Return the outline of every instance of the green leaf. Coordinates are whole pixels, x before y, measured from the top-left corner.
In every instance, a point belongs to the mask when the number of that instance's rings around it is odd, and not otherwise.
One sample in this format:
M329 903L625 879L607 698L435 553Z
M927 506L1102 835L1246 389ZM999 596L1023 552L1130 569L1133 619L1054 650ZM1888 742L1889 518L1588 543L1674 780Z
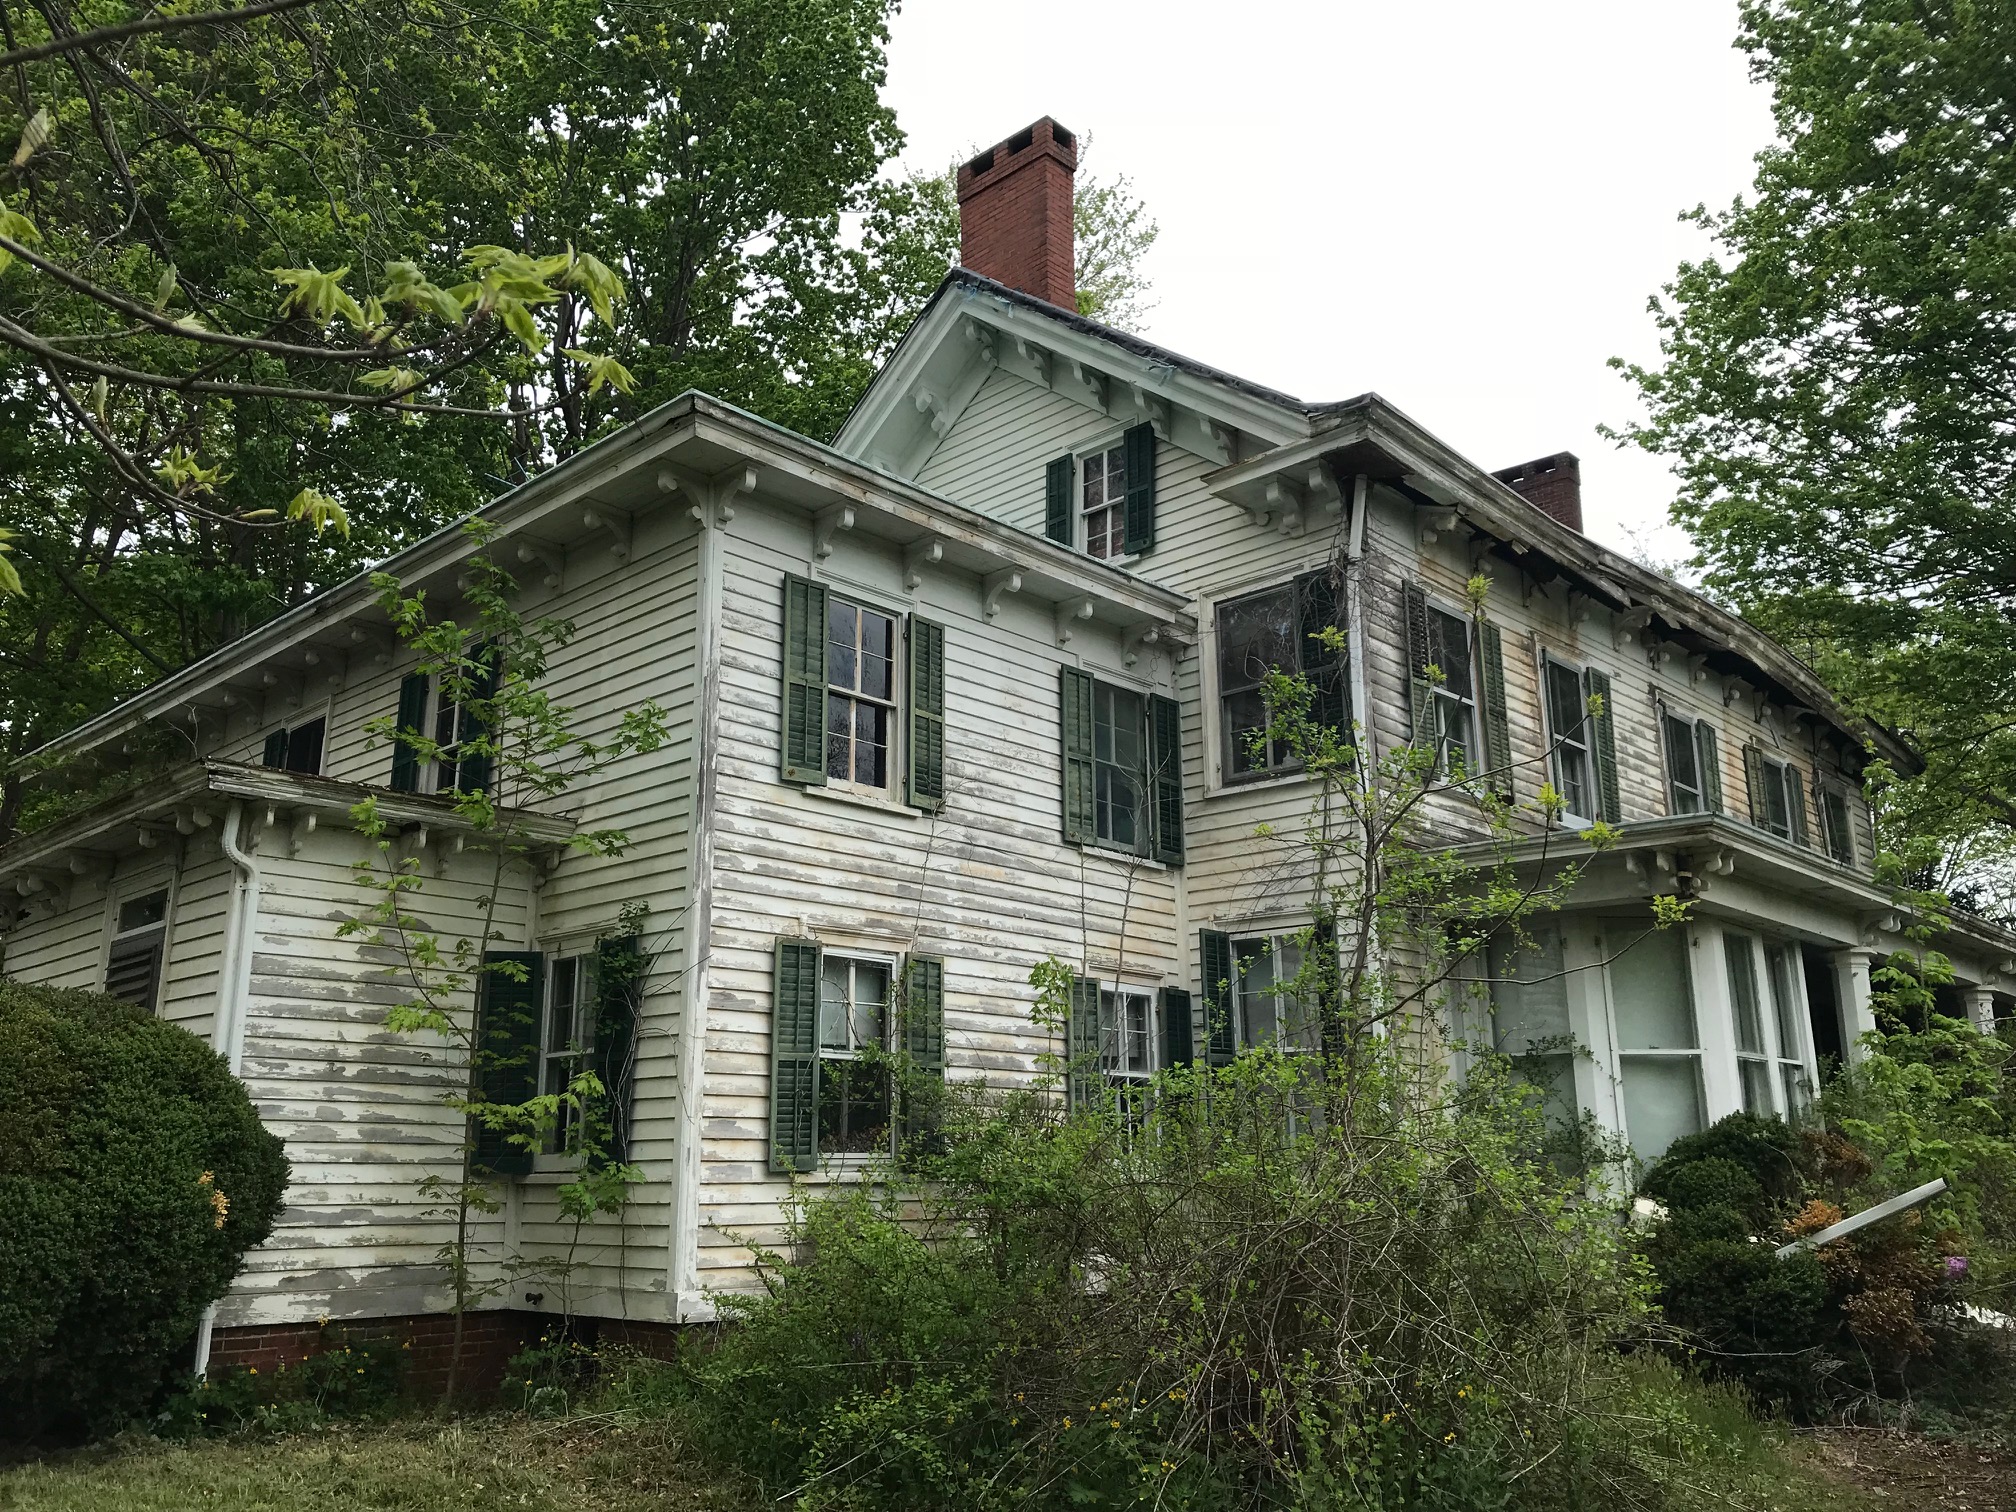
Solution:
M339 286L350 270L347 266L327 272L311 267L301 269L269 269L269 273L281 284L294 290L281 303L281 312L304 316L323 328L339 315L354 328L365 329L367 324L364 312L355 299Z
M109 392L108 379L102 374L94 380L90 390L90 399L91 409L96 418L102 423L106 421Z
M28 217L15 210L0 208L0 235L22 245L41 241L40 232ZM0 274L15 260L10 252L0 248Z
M367 372L360 376L359 382L367 387L383 390L406 389L416 389L423 381L423 375L414 369L402 367L388 367Z
M563 282L566 286L582 293L587 297L598 319L605 325L614 326L614 306L625 299L625 288L621 279L605 264L590 254L577 254Z
M7 555L14 549L3 540L0 540L0 594L21 595L24 591L22 581L16 568ZM0 531L0 536L12 535L12 532Z
M337 502L313 487L304 487L289 503L286 516L290 521L305 522L311 525L318 537L327 529L334 529L338 535L347 539L351 530L347 513Z
M165 267L157 283L154 295L153 308L156 312L164 311L178 290L179 278L176 266L171 262Z
M386 266L386 285L380 297L384 305L402 305L413 311L429 312L449 325L461 324L464 316L464 302L456 292L441 289L430 281L416 264L406 261L393 261Z
M586 367L590 396L606 385L619 393L628 394L634 391L635 381L630 372L615 358L578 348L564 349L563 355Z

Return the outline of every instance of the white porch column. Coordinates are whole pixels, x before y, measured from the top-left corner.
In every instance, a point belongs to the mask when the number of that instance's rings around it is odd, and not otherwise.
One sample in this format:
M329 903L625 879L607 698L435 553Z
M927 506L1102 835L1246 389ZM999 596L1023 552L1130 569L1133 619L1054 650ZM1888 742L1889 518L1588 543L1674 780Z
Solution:
M1866 1051L1860 1043L1861 1037L1877 1028L1872 1005L1873 990L1870 978L1871 963L1881 952L1865 948L1852 948L1836 953L1834 961L1846 1060L1852 1064L1864 1058Z
M1709 1124L1742 1109L1742 1091L1736 1063L1736 1039L1723 927L1718 923L1704 921L1688 925L1689 958L1697 1033L1701 1051L1706 1120Z
M1995 1034L1994 995L1991 989L1980 987L1962 988L1962 993L1968 1020L1977 1031L1985 1035Z

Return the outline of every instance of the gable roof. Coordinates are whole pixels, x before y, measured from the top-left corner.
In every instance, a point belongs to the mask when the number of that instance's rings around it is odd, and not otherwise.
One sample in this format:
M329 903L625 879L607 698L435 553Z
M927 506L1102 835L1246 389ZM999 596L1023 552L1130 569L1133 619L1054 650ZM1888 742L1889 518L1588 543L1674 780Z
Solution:
M1494 554L1541 581L1560 578L1628 623L1772 697L1804 706L1858 748L1867 745L1906 773L1922 769L1922 760L1899 736L1848 710L1799 657L1718 603L1560 523L1374 392L1336 401L1305 402L960 268L953 268L836 434L835 447L900 475L914 474L990 373L1000 367L1055 388L1073 385L1083 400L1162 421L1171 440L1224 464L1204 479L1213 493L1243 505L1260 518L1272 485L1302 495L1312 468L1327 469L1341 487L1354 475L1387 484L1423 509L1446 511L1492 541Z

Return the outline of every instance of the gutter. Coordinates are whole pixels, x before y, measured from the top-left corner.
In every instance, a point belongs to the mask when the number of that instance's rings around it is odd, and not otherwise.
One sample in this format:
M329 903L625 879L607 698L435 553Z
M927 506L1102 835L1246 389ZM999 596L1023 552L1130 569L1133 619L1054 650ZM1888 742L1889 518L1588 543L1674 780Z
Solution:
M220 835L221 850L236 874L228 909L212 1032L213 1049L226 1058L230 1073L237 1078L241 1069L254 928L259 904L260 875L255 855L239 845L240 837L245 831L245 802L236 799L228 805ZM194 1373L199 1380L206 1373L218 1303L212 1302L205 1310L199 1325L195 1351Z

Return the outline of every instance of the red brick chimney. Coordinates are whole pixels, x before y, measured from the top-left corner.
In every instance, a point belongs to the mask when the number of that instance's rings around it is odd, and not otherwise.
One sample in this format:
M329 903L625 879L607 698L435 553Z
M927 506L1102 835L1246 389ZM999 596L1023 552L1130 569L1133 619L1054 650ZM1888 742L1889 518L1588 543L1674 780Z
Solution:
M1073 225L1073 180L1078 152L1073 134L1047 116L960 166L956 175L964 267L1065 309L1076 310Z
M1495 472L1493 476L1505 483L1542 511L1559 522L1579 532L1584 530L1578 457L1568 452L1561 452Z

